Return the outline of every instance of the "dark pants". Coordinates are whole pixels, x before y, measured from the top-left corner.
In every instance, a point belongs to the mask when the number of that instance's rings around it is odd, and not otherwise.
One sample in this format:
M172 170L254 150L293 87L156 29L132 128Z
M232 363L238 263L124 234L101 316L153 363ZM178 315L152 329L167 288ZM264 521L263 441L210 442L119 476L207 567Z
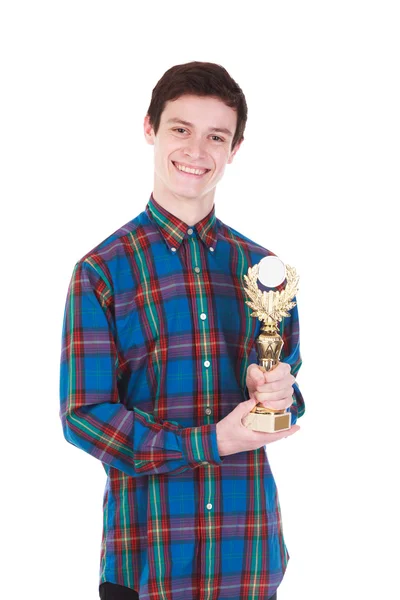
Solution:
M108 582L105 582L100 585L99 590L100 596L100 600L140 600L137 592L127 587L112 583ZM276 593L268 600L277 600L277 595Z

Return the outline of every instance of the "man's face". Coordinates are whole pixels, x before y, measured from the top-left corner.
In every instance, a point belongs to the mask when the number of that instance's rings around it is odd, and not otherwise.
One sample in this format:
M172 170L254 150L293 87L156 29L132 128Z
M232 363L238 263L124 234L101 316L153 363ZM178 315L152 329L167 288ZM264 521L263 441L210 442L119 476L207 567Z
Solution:
M200 198L211 193L223 175L226 164L230 164L240 145L231 152L231 146L236 128L237 114L235 110L225 105L221 100L211 97L202 97L185 94L176 100L167 102L161 117L159 129L156 136L150 124L148 116L145 117L144 126L146 141L154 146L155 190L186 198ZM190 173L180 170L183 166L201 171L196 173Z

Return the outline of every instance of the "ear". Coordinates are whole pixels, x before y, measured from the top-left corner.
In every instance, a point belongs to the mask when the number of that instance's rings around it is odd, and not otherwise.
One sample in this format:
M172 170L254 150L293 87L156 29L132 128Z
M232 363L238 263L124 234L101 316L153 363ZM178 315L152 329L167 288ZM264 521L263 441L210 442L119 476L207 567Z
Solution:
M143 123L144 129L144 135L146 140L148 144L153 145L154 145L155 141L155 136L153 128L150 122L150 118L147 114L144 119L144 125Z
M227 162L227 164L231 164L233 161L233 159L240 147L244 140L241 141L241 142L237 144L235 148L231 153L229 158Z

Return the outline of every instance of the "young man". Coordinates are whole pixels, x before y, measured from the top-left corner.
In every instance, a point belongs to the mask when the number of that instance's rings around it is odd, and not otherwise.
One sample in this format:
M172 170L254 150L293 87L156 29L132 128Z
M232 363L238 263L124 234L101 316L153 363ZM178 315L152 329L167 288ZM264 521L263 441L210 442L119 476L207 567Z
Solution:
M285 342L279 366L266 374L258 368L254 343L262 326L247 307L242 278L248 268L273 253L216 219L214 201L216 186L242 144L248 109L243 92L223 67L212 63L193 62L169 68L155 87L144 123L145 138L154 148L154 189L143 212L108 237L76 262L69 287L64 317L60 388L62 426L66 440L101 460L107 474L99 590L101 599L179 600L258 599L276 598L275 592L284 575L289 557L284 541L277 490L264 446L296 432L299 426L274 434L249 431L241 422L257 402L276 409L290 408L293 424L304 411L304 401L294 378L301 364L297 307L282 321L281 334Z

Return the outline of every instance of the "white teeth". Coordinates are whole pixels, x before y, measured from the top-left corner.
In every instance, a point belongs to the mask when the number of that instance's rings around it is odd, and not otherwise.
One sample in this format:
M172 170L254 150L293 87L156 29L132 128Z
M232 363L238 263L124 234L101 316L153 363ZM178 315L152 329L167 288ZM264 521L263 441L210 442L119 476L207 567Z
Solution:
M191 169L179 164L180 163L175 163L175 166L180 170L189 173L199 175L205 174L206 170L195 169Z

